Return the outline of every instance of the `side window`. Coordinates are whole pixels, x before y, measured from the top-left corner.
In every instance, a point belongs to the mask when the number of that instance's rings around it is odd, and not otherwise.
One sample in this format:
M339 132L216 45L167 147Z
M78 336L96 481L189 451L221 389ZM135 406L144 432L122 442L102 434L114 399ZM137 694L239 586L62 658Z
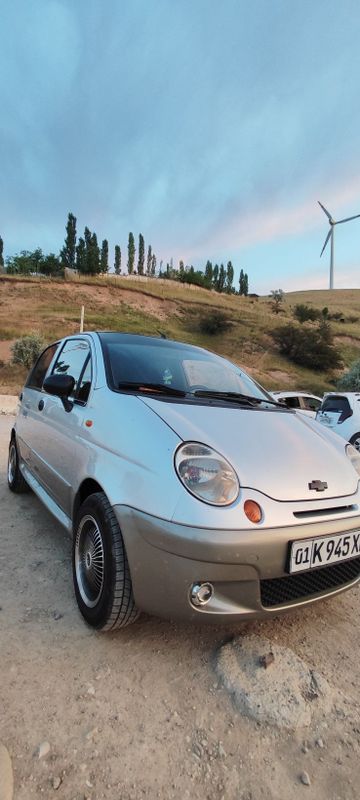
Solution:
M86 367L86 362L90 362L90 350L87 342L80 339L67 340L59 355L51 373L56 375L61 374L69 375L73 377L75 381L73 396L76 398L78 390L82 387L83 376L85 380L91 381L91 377L86 380L84 368ZM87 389L90 390L90 383Z
M287 397L283 399L287 407L295 409L300 407L300 403L298 397Z
M26 383L26 386L40 391L51 362L59 346L59 342L47 348L40 356L37 361L30 374Z
M315 398L302 398L303 402L303 406L306 410L317 411L321 405L321 401L320 401Z

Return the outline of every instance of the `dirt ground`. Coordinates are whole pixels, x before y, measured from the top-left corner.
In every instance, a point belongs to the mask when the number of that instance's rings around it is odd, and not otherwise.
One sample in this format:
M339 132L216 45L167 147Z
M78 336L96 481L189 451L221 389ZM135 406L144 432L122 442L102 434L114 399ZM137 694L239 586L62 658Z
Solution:
M359 620L359 588L286 617L243 625L197 628L142 616L133 626L115 634L99 634L86 627L76 608L72 587L69 538L32 494L15 496L6 487L7 446L12 417L1 416L0 421L0 740L10 753L14 775L14 800L57 797L61 800L118 800L167 799L236 800L356 800L359 796L360 762L359 667L360 655ZM252 719L235 704L234 696L219 678L219 653L235 636L240 644L266 637L276 652L284 647L322 676L341 701L306 727L285 728ZM276 660L268 668L276 678L277 691L286 678Z

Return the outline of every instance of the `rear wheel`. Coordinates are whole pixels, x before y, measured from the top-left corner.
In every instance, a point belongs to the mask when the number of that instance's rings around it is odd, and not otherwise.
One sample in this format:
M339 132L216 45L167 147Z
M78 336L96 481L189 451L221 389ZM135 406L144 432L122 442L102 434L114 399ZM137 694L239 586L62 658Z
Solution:
M7 476L9 489L15 493L21 493L28 492L30 488L23 477L19 467L19 462L18 451L16 443L15 435L13 435L10 442L9 448L8 463Z
M349 441L354 447L356 450L360 451L360 432L359 432L355 434L354 434Z
M114 630L125 626L135 621L139 613L134 601L130 572L122 535L114 512L105 494L99 492L88 497L81 506L75 521L73 544L73 576L76 599L81 613L88 624L102 631Z

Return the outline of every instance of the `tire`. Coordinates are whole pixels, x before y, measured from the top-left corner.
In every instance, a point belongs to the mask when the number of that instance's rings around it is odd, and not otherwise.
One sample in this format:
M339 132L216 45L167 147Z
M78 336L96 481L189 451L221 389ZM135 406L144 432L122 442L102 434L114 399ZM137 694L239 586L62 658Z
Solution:
M131 578L122 534L113 510L105 494L100 492L89 496L80 507L75 520L73 542L73 577L75 593L80 612L88 624L100 631L112 631L126 626L134 622L140 614L134 603Z
M355 434L354 434L348 442L354 446L356 450L360 451L360 432L359 432Z
M10 441L9 447L8 464L7 471L8 487L12 492L20 494L30 491L30 488L23 477L19 467L19 462L18 451L16 443L15 435L13 435Z

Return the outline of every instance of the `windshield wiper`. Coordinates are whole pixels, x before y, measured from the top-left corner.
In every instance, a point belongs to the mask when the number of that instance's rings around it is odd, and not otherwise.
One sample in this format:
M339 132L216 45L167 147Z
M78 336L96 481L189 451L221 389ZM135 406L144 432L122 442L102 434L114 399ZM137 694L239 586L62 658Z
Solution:
M265 398L259 398L252 396L235 392L212 391L208 390L195 390L192 394L196 397L207 397L213 399L219 399L227 401L253 405L258 405L262 403L267 403L282 408L284 407L276 401Z
M118 384L118 389L123 390L135 391L147 393L153 393L171 396L184 397L186 396L186 392L164 384L153 383L149 382L137 382L123 381Z

